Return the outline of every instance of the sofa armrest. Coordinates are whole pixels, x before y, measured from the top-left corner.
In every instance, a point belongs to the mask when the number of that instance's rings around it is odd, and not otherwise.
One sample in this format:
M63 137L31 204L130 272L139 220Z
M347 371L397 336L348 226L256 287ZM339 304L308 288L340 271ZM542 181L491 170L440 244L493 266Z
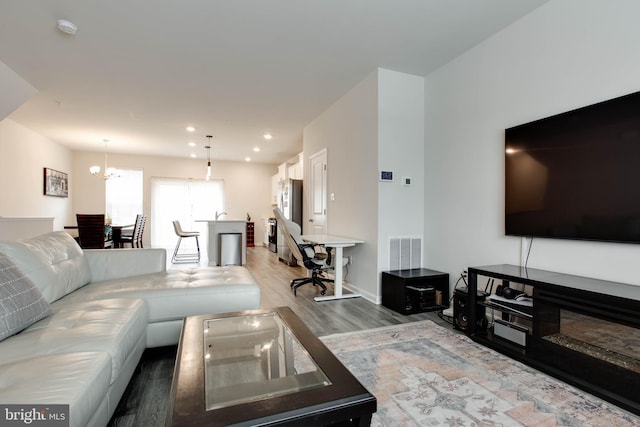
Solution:
M92 249L83 251L91 273L92 282L97 282L147 274L162 272L166 270L166 249Z

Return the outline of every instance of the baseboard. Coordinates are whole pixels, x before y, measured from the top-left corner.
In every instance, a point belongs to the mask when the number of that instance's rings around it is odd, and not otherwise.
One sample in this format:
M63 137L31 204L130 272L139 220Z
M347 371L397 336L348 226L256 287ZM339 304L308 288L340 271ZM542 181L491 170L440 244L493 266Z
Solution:
M366 291L361 289L350 282L344 281L343 284L343 292L346 291L352 293L356 293L361 295L361 297L377 305L381 305L381 296L378 296Z

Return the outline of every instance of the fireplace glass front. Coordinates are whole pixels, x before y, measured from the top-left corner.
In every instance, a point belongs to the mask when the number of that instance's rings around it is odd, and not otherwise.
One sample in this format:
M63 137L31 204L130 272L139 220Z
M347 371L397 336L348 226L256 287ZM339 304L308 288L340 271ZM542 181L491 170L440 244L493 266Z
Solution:
M561 308L559 312L559 327L558 332L545 335L542 338L550 342L584 354L600 360L640 374L640 330L632 327Z

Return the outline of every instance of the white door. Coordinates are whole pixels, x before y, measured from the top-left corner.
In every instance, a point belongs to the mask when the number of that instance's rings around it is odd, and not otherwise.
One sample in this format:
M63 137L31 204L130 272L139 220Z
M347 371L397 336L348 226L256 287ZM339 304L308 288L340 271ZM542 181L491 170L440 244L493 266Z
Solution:
M310 157L310 195L309 230L308 234L326 234L327 229L326 225L327 221L327 150L324 149Z

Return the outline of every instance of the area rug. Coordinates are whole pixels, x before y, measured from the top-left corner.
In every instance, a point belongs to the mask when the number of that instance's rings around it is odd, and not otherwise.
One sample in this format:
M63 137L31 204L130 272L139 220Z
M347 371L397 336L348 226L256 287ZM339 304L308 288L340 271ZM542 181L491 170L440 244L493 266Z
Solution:
M356 332L332 335L320 338L327 346L377 399L378 408L372 419L372 426L608 426L640 426L640 418L622 409L476 343L465 336L451 331L429 320Z

